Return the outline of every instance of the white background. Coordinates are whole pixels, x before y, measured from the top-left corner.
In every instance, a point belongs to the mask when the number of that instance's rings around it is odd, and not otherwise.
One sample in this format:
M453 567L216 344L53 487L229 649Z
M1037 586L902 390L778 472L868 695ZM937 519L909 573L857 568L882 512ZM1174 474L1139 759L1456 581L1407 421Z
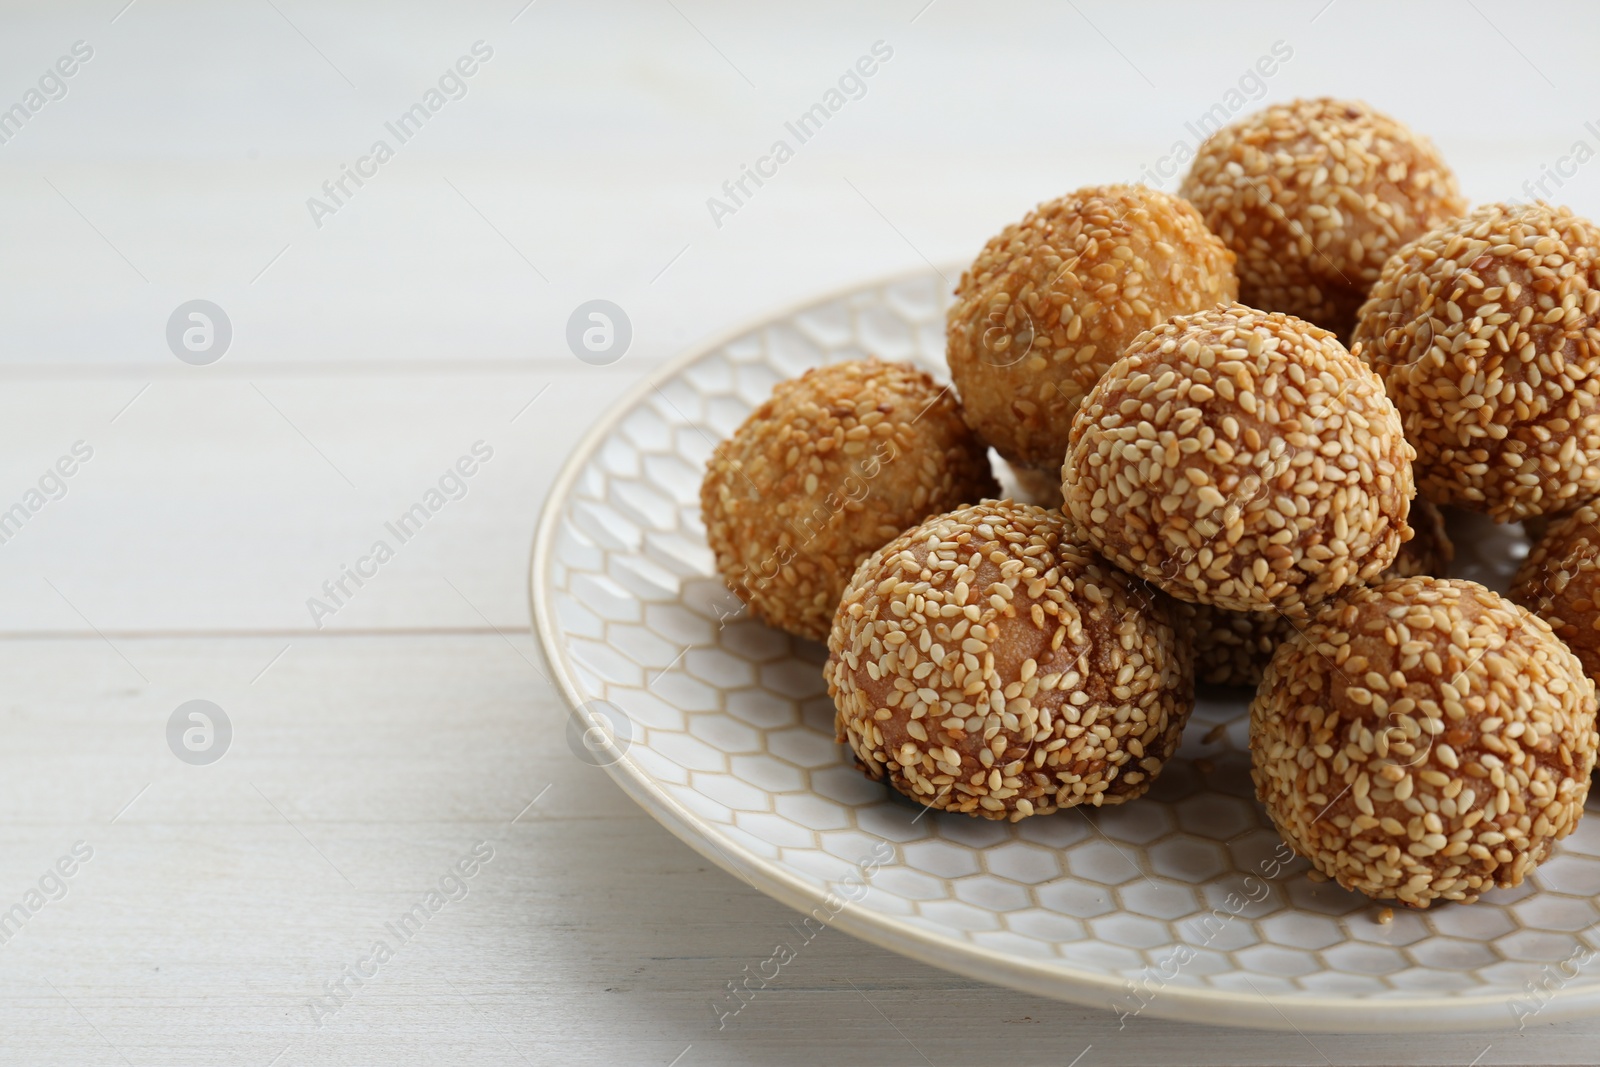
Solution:
M1600 150L1600 11L1580 3L1021 4L957 0L759 5L690 0L319 5L308 0L103 0L0 7L0 110L81 39L95 54L0 152L0 510L80 439L95 455L0 553L0 910L80 839L95 855L0 951L0 1061L87 1064L579 1063L1061 1063L1128 1063L1592 1063L1596 1024L1407 1038L1248 1033L1113 1016L975 984L827 932L723 1032L708 1007L725 982L769 954L792 914L699 860L566 750L562 702L542 680L526 608L526 553L545 490L576 439L614 397L676 352L768 310L875 275L968 259L987 236L1037 202L1085 183L1136 178L1279 40L1293 49L1264 96L1359 95L1434 138L1474 202L1518 196L1579 139ZM446 909L320 1030L305 1004L478 840L496 849L464 899ZM495 450L469 487L319 631L305 603L479 439ZM880 40L894 50L867 87L720 228L705 203ZM454 99L319 228L305 204L480 39L494 52ZM565 346L567 315L596 296L626 308L635 339L611 368L586 367ZM226 358L206 368L179 363L164 340L173 308L198 297L223 306L235 332ZM226 708L235 738L221 763L188 767L166 747L167 716L194 697ZM1600 215L1600 164L1545 188L1584 214Z

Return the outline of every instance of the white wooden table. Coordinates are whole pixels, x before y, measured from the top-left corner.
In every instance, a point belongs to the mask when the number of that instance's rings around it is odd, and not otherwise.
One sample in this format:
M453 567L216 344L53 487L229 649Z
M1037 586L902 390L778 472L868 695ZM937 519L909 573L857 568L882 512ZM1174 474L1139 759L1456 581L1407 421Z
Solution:
M1197 7L979 5L968 0L815 3L763 10L705 0L316 5L306 0L98 0L0 11L0 112L83 42L89 51L0 146L0 513L21 502L26 520L0 527L0 939L0 1062L73 1064L596 1063L1417 1064L1592 1063L1599 1024L1530 1027L1521 1033L1393 1038L1249 1033L1114 1016L974 984L827 931L725 1031L716 1029L711 1000L785 933L791 913L698 859L566 749L563 709L528 631L526 553L545 490L578 434L613 397L686 345L776 306L870 276L961 258L1037 200L1091 181L1138 178L1278 40L1294 52L1261 89L1269 99L1326 92L1364 96L1435 136L1475 200L1517 195L1579 140L1599 148L1593 8L1336 2ZM880 40L894 52L828 124L718 226L706 204ZM494 451L466 487L326 618L306 606L479 441ZM621 363L591 368L566 349L568 314L596 296L626 308L635 338ZM168 350L168 316L194 298L223 307L234 335L221 361L189 366ZM179 760L167 741L173 710L199 698L223 708L233 731L224 757L206 766ZM386 130L481 41L492 53L404 144ZM477 846L482 861L403 939L388 931ZM1551 195L1600 215L1600 165L1577 168ZM369 173L316 220L306 203L347 165ZM69 478L39 480L79 442L93 453ZM361 163L381 137L394 158Z

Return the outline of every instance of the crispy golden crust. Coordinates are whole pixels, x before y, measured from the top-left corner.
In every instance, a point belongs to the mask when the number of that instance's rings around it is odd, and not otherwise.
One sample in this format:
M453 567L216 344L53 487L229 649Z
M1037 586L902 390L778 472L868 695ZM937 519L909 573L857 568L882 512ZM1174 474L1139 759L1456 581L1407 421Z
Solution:
M1418 450L1418 487L1428 498L1489 514L1502 521L1563 511L1600 492L1600 260L1600 230L1561 207L1489 205L1424 235L1391 258L1363 308L1355 336L1401 410L1407 435Z
M772 394L711 457L701 491L702 518L724 582L765 622L803 637L824 640L848 578L862 558L926 516L997 494L985 446L967 429L951 392L911 365L870 360L832 364L779 384Z
M1413 576L1362 588L1323 606L1308 629L1279 645L1250 709L1253 776L1257 793L1286 842L1345 888L1423 908L1435 900L1473 901L1489 887L1517 885L1575 825L1582 813L1597 749L1595 689L1576 658L1538 618L1474 582Z
M927 806L994 819L1017 819L1067 806L1116 804L1143 794L1176 748L1192 704L1192 677L1161 600L1147 596L1134 580L1068 541L1061 513L1005 500L965 508L930 519L874 553L855 574L833 625L825 675L837 708L838 738L850 745L865 773Z
M1591 679L1600 678L1600 607L1596 601L1600 594L1600 509L1588 504L1552 523L1517 572L1509 594L1512 600L1543 618L1578 657Z
M1213 685L1256 687L1278 644L1298 628L1279 613L1238 612L1174 600L1178 630L1192 634L1192 647L1197 681ZM1407 521L1416 536L1402 546L1396 560L1377 580L1422 575L1444 578L1455 552L1445 529L1443 516L1434 505L1419 498L1412 501Z
M1358 309L1389 256L1405 243L1467 209L1453 175L1429 141L1361 102L1320 98L1273 106L1221 129L1203 144L1179 192L1198 208L1207 225L1237 254L1241 301L1251 306L1293 314L1348 338Z
M1304 619L1311 605L1347 586L1376 579L1411 535L1405 519L1413 492L1410 464L1413 453L1401 434L1399 417L1376 375L1327 332L1300 320L1234 304L1178 318L1140 336L1098 384L1079 410L1062 474L1066 507L1085 537L1107 558L1183 600L1239 611L1273 611Z
M989 241L958 285L947 319L947 358L970 425L1008 460L1054 472L1064 454L1072 418L1083 397L1134 336L1170 317L1235 299L1238 289L1230 252L1206 229L1189 203L1143 186L1092 186L1042 205Z

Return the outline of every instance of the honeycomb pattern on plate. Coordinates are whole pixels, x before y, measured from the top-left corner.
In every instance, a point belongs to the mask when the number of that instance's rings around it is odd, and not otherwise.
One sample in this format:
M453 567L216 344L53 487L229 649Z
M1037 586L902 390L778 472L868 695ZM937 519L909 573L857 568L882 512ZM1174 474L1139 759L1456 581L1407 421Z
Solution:
M1306 877L1306 863L1289 858L1251 792L1244 700L1201 699L1180 751L1146 799L1093 812L1071 810L1010 824L925 812L862 777L833 739L833 711L821 677L824 648L755 624L717 580L698 513L698 489L706 457L781 380L818 364L868 355L914 360L947 381L943 368L945 283L931 273L864 290L780 317L655 381L586 460L559 511L542 582L557 624L555 664L587 698L606 700L627 716L627 748L611 772L652 784L693 815L715 855L767 860L822 893L839 890L890 843L894 855L870 872L869 890L849 906L891 936L916 928L939 939L958 971L967 947L1061 969L1068 988L1075 973L1140 984L1155 1015L1188 988L1239 994L1344 998L1354 1012L1378 1000L1445 996L1505 999L1503 1018L1485 1025L1515 1025L1512 1005L1549 966L1600 940L1600 819L1589 819L1523 888L1489 893L1478 905L1396 913L1382 923L1378 904ZM1061 994L1124 1008L1140 1003L1127 995ZM1596 980L1579 972L1569 988Z

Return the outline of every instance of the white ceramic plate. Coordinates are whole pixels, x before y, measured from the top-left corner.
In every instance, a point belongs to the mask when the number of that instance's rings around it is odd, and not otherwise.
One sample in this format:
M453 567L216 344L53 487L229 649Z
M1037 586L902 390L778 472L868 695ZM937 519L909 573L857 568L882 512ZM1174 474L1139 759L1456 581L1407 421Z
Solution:
M1381 907L1328 883L1313 883L1284 847L1252 795L1244 699L1201 699L1179 751L1145 799L1093 812L1071 810L1010 824L924 811L863 777L833 739L833 709L820 674L825 649L754 623L716 577L699 514L698 489L707 456L781 380L816 365L873 354L942 371L946 280L931 272L862 287L764 320L725 340L680 357L638 387L585 438L552 488L535 544L530 579L535 623L557 678L575 708L570 738L577 754L603 766L641 806L705 857L777 899L862 939L967 976L1117 1012L1266 1028L1335 1031L1498 1029L1570 1018L1599 1009L1600 819L1592 815L1527 884L1466 906L1445 905L1380 922ZM1500 585L1520 548L1513 532L1482 525L1458 532L1458 573Z

